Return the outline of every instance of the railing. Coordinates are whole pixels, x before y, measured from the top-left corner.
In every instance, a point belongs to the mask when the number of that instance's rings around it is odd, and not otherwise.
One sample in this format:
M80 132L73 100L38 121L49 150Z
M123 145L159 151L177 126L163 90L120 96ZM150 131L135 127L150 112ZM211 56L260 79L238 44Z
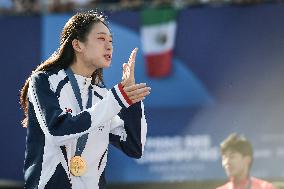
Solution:
M243 6L259 4L268 3L283 3L284 0L19 0L15 1L11 0L0 0L0 15L7 14L44 14L49 13L70 12L74 12L95 9L102 11L109 11L132 10L137 10L150 7L156 7L171 6L178 9L182 9L187 7L196 6L212 6L235 5L239 5Z

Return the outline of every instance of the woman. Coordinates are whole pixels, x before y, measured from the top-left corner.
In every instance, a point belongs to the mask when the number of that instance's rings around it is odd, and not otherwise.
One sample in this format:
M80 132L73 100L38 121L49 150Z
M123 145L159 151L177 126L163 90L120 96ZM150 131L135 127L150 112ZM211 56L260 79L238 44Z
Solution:
M27 80L21 92L21 105L25 114L23 124L27 129L26 153L24 169L25 179L25 188L66 189L71 188L76 189L105 188L104 170L107 160L108 144L111 143L120 149L129 156L136 158L141 158L146 138L146 123L142 101L151 91L144 83L136 84L134 75L135 59L137 48L132 51L128 63L123 65L123 80L108 91L103 84L102 69L110 66L113 50L111 33L102 15L94 12L87 13L78 13L69 19L62 31L59 49L47 60L41 64L37 68Z

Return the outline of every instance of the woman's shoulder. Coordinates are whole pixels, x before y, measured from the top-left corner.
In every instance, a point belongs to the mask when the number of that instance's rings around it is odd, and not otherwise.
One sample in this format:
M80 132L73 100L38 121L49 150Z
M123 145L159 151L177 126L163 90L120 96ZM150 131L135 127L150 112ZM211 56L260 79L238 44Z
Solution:
M33 72L30 78L30 79L34 84L39 83L47 85L56 86L62 81L60 80L65 80L66 74L63 69L60 70L49 70Z
M52 70L46 70L42 71L32 72L31 77L32 78L43 79L47 79L51 77L55 77L55 78L57 77L59 79L66 77L66 73L65 73L64 69L54 69Z
M45 71L35 71L37 72L32 72L31 76L31 80L42 80L47 79L49 74Z

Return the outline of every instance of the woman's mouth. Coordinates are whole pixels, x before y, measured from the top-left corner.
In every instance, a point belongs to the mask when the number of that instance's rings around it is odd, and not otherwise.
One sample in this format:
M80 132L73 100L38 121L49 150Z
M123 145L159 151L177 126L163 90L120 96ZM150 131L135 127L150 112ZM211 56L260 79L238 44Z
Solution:
M104 57L106 61L111 61L111 55L109 54L105 54Z

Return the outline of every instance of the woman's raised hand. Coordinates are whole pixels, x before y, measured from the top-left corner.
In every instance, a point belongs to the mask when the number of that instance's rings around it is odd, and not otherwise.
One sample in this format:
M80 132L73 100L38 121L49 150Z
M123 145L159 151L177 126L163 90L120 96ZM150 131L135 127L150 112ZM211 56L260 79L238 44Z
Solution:
M134 103L138 102L142 100L147 96L151 93L150 92L151 88L146 86L146 84L144 83L136 84L135 81L135 61L138 48L135 48L132 52L129 58L128 62L123 64L123 72L122 81L121 83L124 88L124 90L129 98Z

